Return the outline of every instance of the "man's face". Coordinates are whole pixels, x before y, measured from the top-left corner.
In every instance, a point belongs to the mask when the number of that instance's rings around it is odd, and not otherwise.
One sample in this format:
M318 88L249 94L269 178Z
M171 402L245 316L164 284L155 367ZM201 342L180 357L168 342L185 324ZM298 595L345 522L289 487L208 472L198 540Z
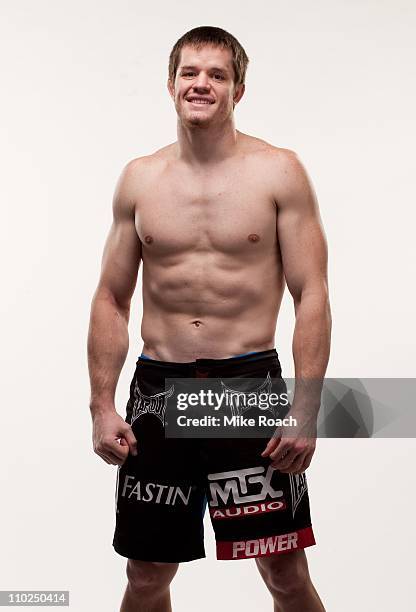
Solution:
M240 85L236 91L234 85L234 74L232 60L232 54L230 50L210 45L206 45L198 50L190 46L183 47L174 83L168 82L168 88L175 105L177 113L183 124L192 127L207 127L211 125L221 123L232 115L234 103L237 103L244 93L244 85Z

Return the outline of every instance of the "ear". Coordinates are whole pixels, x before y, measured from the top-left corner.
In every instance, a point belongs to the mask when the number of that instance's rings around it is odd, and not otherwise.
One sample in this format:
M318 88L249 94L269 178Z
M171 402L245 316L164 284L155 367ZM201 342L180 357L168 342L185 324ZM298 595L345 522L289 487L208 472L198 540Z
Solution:
M240 100L244 94L245 90L245 84L243 83L244 84L240 84L235 90L233 98L234 104L236 105Z
M170 78L168 78L167 85L168 90L171 97L174 101L174 86Z

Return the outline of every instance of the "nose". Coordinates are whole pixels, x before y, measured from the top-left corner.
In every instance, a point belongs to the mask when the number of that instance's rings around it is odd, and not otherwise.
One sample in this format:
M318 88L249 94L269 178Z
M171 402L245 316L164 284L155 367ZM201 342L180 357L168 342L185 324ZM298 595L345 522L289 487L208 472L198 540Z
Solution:
M193 87L197 91L201 90L205 91L209 89L209 80L207 75L204 71L199 72Z

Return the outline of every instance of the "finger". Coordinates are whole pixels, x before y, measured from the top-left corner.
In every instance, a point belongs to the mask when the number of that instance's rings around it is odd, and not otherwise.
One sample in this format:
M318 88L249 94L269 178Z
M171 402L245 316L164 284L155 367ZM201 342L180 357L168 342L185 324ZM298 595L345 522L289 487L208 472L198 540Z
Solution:
M124 438L122 438L122 440L127 442L130 451L132 455L136 456L137 454L137 441L131 428L124 433Z
M296 472L292 472L290 469L291 473L301 474L299 473L304 473L309 466L311 462L313 455L314 451L305 451L305 455L302 461L302 464L300 468Z
M314 450L308 452L304 461L303 470L303 471L307 469L309 466L311 462L314 452Z
M297 457L300 452L294 449L289 449L285 454L285 452L277 456L275 460L272 461L272 467L276 469L282 470L286 470L291 467L293 462Z
M109 448L110 447L105 447L101 449L99 455L106 459L107 459L110 464L115 465L122 465L127 457L128 455L128 448L123 446L123 451L121 445L117 444L120 450L120 454L115 454L113 451L113 447Z
M266 457L270 455L270 453L274 451L276 449L280 442L281 438L276 438L272 437L267 444L265 449L261 454L262 457Z
M119 444L119 442L115 441L106 444L102 450L107 456L112 455L118 460L124 461L127 456L129 452L128 446Z
M294 474L298 474L304 471L304 465L305 459L308 453L308 451L304 451L304 452L297 456L292 463L292 465L288 468L280 468L280 471L285 472L293 473Z
M119 442L120 446L121 446L127 449L127 453L125 459L126 459L130 451L130 449L128 443L125 438L120 438ZM137 448L136 451L134 454L135 457L137 454Z
M110 452L107 452L106 456L109 460L112 465L123 465L127 457L128 453L122 458L120 458L114 454Z
M287 454L291 449L290 443L291 442L286 439L287 440L281 440L278 446L271 452L269 456L272 461L278 460L278 459L282 458L282 456Z

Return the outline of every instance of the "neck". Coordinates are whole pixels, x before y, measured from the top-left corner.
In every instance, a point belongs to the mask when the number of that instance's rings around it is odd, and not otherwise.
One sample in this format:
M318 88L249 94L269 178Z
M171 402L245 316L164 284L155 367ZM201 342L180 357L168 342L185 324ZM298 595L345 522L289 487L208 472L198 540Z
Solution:
M232 156L237 146L237 142L240 133L235 129L233 117L222 124L214 126L200 127L199 126L189 127L183 124L178 117L177 131L178 143L178 158L191 165L207 165L219 162Z

